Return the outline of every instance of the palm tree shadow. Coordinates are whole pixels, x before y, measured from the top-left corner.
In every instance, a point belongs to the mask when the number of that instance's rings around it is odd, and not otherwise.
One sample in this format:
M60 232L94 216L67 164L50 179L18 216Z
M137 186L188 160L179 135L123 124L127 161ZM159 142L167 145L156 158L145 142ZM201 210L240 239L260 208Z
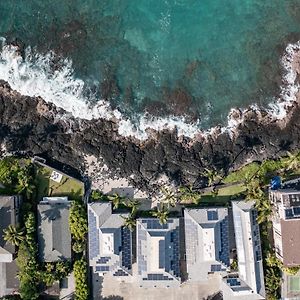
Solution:
M48 222L50 222L57 219L61 218L61 214L60 209L59 209L55 207L54 207L43 211L42 213L41 211L41 220L48 220Z

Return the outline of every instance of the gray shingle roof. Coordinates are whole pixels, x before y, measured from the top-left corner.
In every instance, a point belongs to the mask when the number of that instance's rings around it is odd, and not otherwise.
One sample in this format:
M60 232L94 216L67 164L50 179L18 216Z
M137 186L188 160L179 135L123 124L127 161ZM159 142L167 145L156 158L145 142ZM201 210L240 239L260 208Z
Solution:
M49 262L53 261L69 259L71 258L71 236L69 228L69 221L68 223L69 215L70 203L40 203L38 206L38 233L39 255L40 260Z
M7 228L10 225L17 225L18 217L18 210L19 206L20 198L19 196L0 196L0 254L9 255L14 254L15 250L14 246L4 240L3 235L3 230ZM9 294L18 289L19 283L18 279L16 277L18 269L15 260L10 261L12 262L0 262L0 297Z
M15 247L9 243L4 240L3 235L3 230L5 229L10 225L16 225L16 219L15 202L17 197L15 196L1 196L0 199L0 217L1 215L0 222L0 248L4 248L6 250L11 253L14 253L15 249Z

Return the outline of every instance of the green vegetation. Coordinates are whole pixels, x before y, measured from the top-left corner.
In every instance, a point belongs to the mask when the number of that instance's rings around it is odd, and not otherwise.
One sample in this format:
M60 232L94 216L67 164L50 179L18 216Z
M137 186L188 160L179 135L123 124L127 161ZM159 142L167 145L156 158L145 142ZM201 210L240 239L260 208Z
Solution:
M265 261L267 266L270 267L275 268L279 268L280 270L280 271L292 276L297 275L300 269L300 266L289 267L285 267L281 261L276 257L275 253L271 252L268 252Z
M77 300L87 300L88 298L88 294L87 275L87 266L86 261L82 258L74 262L74 267L75 287L75 295Z
M60 183L58 183L50 179L53 169L49 167L37 166L37 172L36 176L37 186L37 196L38 200L45 196L67 196L73 200L82 200L84 192L84 187L83 183L75 179L65 175L64 174Z
M25 237L24 241L20 244L18 252L17 260L17 264L19 269L18 277L20 281L20 294L22 299L27 300L32 300L37 299L39 295L38 291L39 275L37 259L37 245L34 238L35 232L35 219L34 215L31 211L25 218Z
M233 271L238 271L238 260L237 259L233 259L232 264L231 262L230 269Z
M58 281L66 277L70 272L70 263L66 261L57 261L59 262L47 263L43 266L43 269L39 272L40 280L47 286L52 286L56 280L57 281Z
M131 211L128 217L125 217L121 216L124 220L124 226L128 228L131 231L133 231L136 225L136 220L139 204L140 206L140 202L137 200L132 199L128 200L125 199L122 204L124 206L127 208L131 209Z
M166 224L167 222L169 212L168 211L165 206L161 206L163 207L159 208L155 211L153 211L151 212L152 216L157 217L159 219L159 223L162 224Z
M100 191L98 190L93 190L91 193L90 198L92 202L103 201L109 201L108 197Z
M127 198L123 197L116 193L112 194L114 195L107 195L108 200L110 200L111 201L113 205L113 209L115 209L115 210L119 208L119 207L126 199Z
M161 200L161 204L162 202L165 206L166 204L168 208L172 207L176 207L177 202L178 204L179 199L178 194L174 191L169 188L161 188L161 192L163 196Z
M280 291L281 279L281 275L278 269L276 268L268 268L266 269L265 270L265 286L267 294L267 299L271 300L275 300L280 299Z
M212 169L205 168L205 169L202 175L206 177L207 177L208 181L208 186L210 186L217 181L221 180L222 176L219 175L221 174L218 174L216 170Z
M73 244L72 248L74 252L79 253L83 252L85 248L86 241L86 237L88 230L87 217L86 210L83 204L82 204L78 201L74 201L72 204L70 211L69 220L69 226L73 241Z
M126 202L123 202L123 203L126 207L131 209L130 215L133 217L135 217L137 213L138 209L139 205L140 207L140 203L139 201L134 199L131 199Z
M34 168L30 161L31 160L19 159L12 157L8 157L0 160L0 183L5 187L0 189L0 194L12 194L16 193L18 194L22 194L28 198L31 198L35 190L34 179Z
M188 203L192 203L196 205L198 205L199 204L201 200L202 194L198 192L193 190L191 186L189 187L180 187L179 190L179 200L180 204Z
M5 229L3 230L4 236L3 235L4 240L9 242L10 243L15 246L19 246L20 244L24 239L24 231L12 225L10 225Z
M26 159L19 159L10 157L0 160L0 194L20 194L24 197L21 209L21 218L20 223L24 230L10 225L4 231L4 239L18 247L16 262L19 268L18 277L20 281L19 291L21 299L28 300L38 299L40 292L44 285L49 286L67 276L71 270L71 263L62 261L51 263L39 264L37 257L38 252L36 238L36 227L35 212L37 202L44 196L68 196L73 199L82 199L84 191L84 187L82 183L65 175L60 184L51 181L50 176L53 169L46 167L38 167ZM85 209L77 203L72 208L72 233L76 240L73 246L77 252L83 252L85 245L85 238L87 230L87 221Z
M131 231L133 231L136 225L136 219L131 215L129 215L129 216L125 218L125 217L122 216L122 217L124 220L124 226L128 228Z
M256 162L253 162L234 172L232 172L226 177L223 180L224 183L231 183L243 181L248 179L249 180L257 173L260 167L260 164Z
M293 267L284 267L282 268L283 272L284 272L289 275L294 276L298 274L300 269L300 266L297 266Z
M50 180L52 169L47 167L34 167L29 160L20 160L13 158L0 159L0 183L4 185L4 189L0 187L0 193L20 193L25 196L24 211L24 230L10 226L4 231L4 239L19 247L17 262L19 267L20 291L22 299L38 299L40 282L50 287L54 282L63 278L70 272L71 268L69 264L64 262L48 263L39 266L37 259L37 245L35 240L36 228L34 212L28 212L28 207L44 196L67 196L74 200L70 210L69 224L72 237L72 249L76 253L74 267L76 290L76 299L83 300L88 299L87 272L87 266L84 255L87 234L88 230L86 209L81 201L84 191L83 183L64 175L60 183ZM91 201L112 201L113 209L126 208L130 209L130 213L123 224L132 231L136 225L136 217L141 215L157 217L161 224L166 224L169 214L169 208L174 207L178 204L203 206L218 205L230 205L230 200L242 198L255 201L261 233L262 249L264 260L265 282L268 299L278 299L280 296L281 272L293 275L299 272L300 267L287 268L276 258L269 240L271 230L269 218L272 212L272 208L267 193L268 185L272 177L279 174L285 179L290 179L300 174L300 152L275 160L267 160L261 163L255 162L245 166L223 178L214 171L206 169L203 175L207 177L209 187L195 192L192 187L182 187L177 190L166 188L161 189L162 198L161 204L156 211L138 213L139 201L128 199L117 194L107 196L97 190L92 192ZM233 260L231 270L237 270L237 261Z

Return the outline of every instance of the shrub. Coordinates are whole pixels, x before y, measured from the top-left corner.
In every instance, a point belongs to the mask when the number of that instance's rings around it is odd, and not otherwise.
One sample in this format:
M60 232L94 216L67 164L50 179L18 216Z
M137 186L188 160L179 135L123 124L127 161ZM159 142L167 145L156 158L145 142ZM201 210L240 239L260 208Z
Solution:
M19 248L17 260L17 264L19 268L18 277L20 281L20 285L19 289L20 293L22 299L27 300L33 300L38 298L38 291L37 287L38 275L38 266L36 262L35 258L30 251L27 245L26 241L22 242Z
M86 211L83 205L77 202L73 202L70 210L69 221L69 225L71 234L74 240L85 241L88 230L87 218Z
M272 268L268 267L265 271L266 271L265 278L265 284L267 295L267 299L280 299L280 294L281 278L279 268L273 267Z
M39 277L38 265L36 257L37 251L37 246L34 235L35 235L35 218L32 212L27 215L25 219L25 228L26 230L25 239L20 245L18 252L17 261L16 261L19 268L18 276L20 281L20 294L22 299L27 300L33 300L38 298L38 289Z
M67 261L58 261L56 262L49 263L51 262L49 262L45 264L43 270L39 271L40 276L40 280L47 286L52 286L55 281L58 281L66 277L70 272L70 263Z
M107 196L102 193L101 191L97 190L93 190L90 197L92 201L107 201L109 200Z
M6 188L7 192L12 193L19 193L24 195L29 199L33 192L34 188L34 171L33 166L29 160L23 160L17 159L13 157L8 157L0 160L0 182L3 183Z
M300 266L297 266L293 267L284 267L283 266L282 271L289 275L293 276L297 274L299 272L300 268Z
M75 293L76 299L81 300L87 300L88 298L88 294L87 275L87 266L86 262L83 257L82 258L76 261L75 260L74 267L75 287Z
M82 253L84 251L85 247L85 241L77 240L76 240L73 245L72 248L75 253Z

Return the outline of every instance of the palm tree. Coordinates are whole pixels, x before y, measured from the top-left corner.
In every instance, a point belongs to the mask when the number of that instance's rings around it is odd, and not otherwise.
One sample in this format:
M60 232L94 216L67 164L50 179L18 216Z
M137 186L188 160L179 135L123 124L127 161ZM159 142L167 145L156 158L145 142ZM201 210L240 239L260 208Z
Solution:
M112 194L114 195L108 195L108 198L111 202L112 200L113 205L113 209L118 209L118 208L120 205L125 199L125 197L123 197L116 193Z
M133 231L136 225L136 220L130 215L127 217L121 216L124 220L124 226L128 228L131 231Z
M267 265L267 266L272 267L276 267L280 265L281 263L278 259L274 253L268 252L266 258L265 257L265 261Z
M260 185L260 181L255 178L254 178L251 180L246 184L247 192L246 200L258 200L266 196Z
M54 264L50 263L46 263L45 266L46 272L51 273L53 270L54 272L54 266L55 268Z
M82 240L76 240L73 245L72 248L72 250L76 253L82 253L85 249L85 242Z
M217 180L218 179L220 179L220 177L217 173L216 170L211 170L207 168L203 169L205 170L203 174L203 176L207 177L208 181L208 186L211 186L213 182Z
M293 170L298 169L300 164L299 160L300 152L296 153L292 154L294 153L287 152L288 156L285 162L286 168L288 170Z
M217 197L219 193L219 191L215 186L211 192L212 197Z
M29 166L24 167L18 171L17 176L18 182L16 186L16 191L19 193L25 193L26 196L29 200L34 190L33 182L33 178L31 175L31 171Z
M15 227L16 226L10 225L5 229L3 230L4 234L4 240L7 241L13 245L18 246L19 246L22 241L24 241L25 237L24 236L24 231Z
M58 261L56 264L56 268L55 268L57 273L58 273L63 277L67 276L70 270L70 266L68 261Z
M44 272L40 271L40 275L42 282L44 282L46 286L52 286L55 281L55 275L54 264L50 263L47 263L45 266L45 270Z
M159 223L162 225L167 223L168 215L169 214L168 210L164 209L166 208L164 207L161 208L151 212L152 216L157 217L159 219Z
M161 190L161 192L163 195L161 202L168 205L169 208L169 206L173 207L176 207L177 201L178 203L178 198L176 194L170 189L169 189L162 187Z
M272 213L272 207L270 202L268 198L264 197L262 197L258 199L257 198L255 206L257 210L258 213L257 222L260 224L268 220L268 218Z
M131 215L132 217L136 215L138 208L140 204L140 201L139 201L135 199L130 199L130 200L126 202L125 200L124 205L125 205L129 208L131 208Z
M106 200L107 196L102 193L101 191L97 190L93 190L90 197L92 201L102 201Z
M201 194L200 193L193 190L192 186L188 186L190 187L181 187L179 188L180 194L180 200L185 203L194 202L192 203L197 204L199 203L201 198Z

